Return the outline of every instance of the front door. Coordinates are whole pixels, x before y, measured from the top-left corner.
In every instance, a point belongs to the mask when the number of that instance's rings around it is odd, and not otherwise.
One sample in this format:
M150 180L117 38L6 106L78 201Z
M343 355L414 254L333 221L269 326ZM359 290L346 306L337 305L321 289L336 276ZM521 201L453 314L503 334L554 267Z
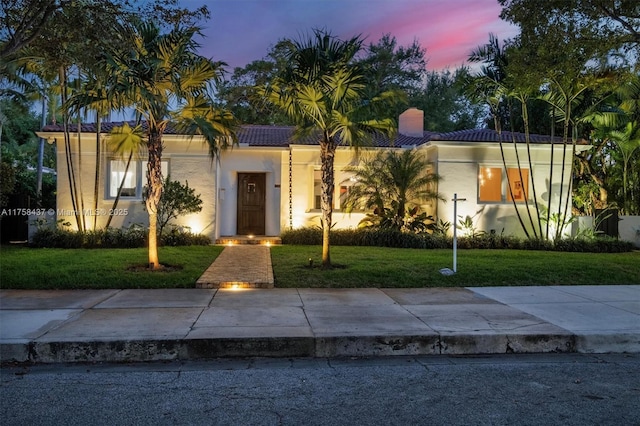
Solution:
M265 235L265 183L266 181L264 173L238 173L238 180L237 235Z

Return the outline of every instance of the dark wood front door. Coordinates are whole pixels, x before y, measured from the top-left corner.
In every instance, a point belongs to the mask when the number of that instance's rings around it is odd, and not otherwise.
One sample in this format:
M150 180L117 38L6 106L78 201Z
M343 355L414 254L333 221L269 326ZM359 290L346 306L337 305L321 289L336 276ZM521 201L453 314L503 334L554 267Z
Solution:
M237 235L265 235L265 183L266 181L264 173L238 173L238 180Z

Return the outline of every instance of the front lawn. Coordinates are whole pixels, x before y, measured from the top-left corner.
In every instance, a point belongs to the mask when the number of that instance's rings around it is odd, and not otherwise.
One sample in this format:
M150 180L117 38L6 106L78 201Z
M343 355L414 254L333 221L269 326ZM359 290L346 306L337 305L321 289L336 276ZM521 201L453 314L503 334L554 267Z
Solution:
M458 274L444 277L438 270L452 267L452 251L369 247L333 246L331 251L334 270L319 269L321 250L320 246L298 246L287 245L271 247L271 252L276 287L436 287L529 285L640 284L640 251L626 253L606 254L511 250L458 250ZM0 288L35 289L173 288L193 288L197 280L224 247L217 246L161 247L159 254L161 263L181 266L180 270L165 272L132 271L130 267L144 264L147 259L147 249L32 249L23 247L3 246L0 250ZM313 261L313 267L308 266L310 257Z
M271 251L276 287L438 287L528 285L640 284L640 251L613 254L512 250L458 250L458 274L444 277L438 270L447 267L452 269L452 250L436 250L335 246L331 248L332 263L338 267L328 271L317 268L321 261L321 249L317 246L274 246ZM309 268L309 257L313 260L314 268Z
M223 247L213 246L159 247L159 262L171 266L180 266L179 270L153 272L132 270L147 263L147 248L119 249L72 249L32 248L9 246L3 246L0 250L0 288L29 289L96 289L119 288L184 288L195 287L195 282L221 251Z

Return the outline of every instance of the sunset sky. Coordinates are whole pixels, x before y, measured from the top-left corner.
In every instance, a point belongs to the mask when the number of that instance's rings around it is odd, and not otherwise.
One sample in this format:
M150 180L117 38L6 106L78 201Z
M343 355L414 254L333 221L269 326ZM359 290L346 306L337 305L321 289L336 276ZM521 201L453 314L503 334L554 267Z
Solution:
M400 45L410 45L415 38L427 50L428 70L454 69L464 63L470 51L477 46L488 42L488 33L495 33L500 40L516 36L518 29L499 19L500 7L496 0L215 0L207 3L212 17L205 25L202 55L229 63L229 72L235 67L242 67L251 61L263 58L271 46L284 37L298 39L315 28L325 28L342 39L361 34L366 40L366 44L377 42L383 34L389 33L396 37ZM180 3L191 6L199 6L203 2L195 0L187 0Z

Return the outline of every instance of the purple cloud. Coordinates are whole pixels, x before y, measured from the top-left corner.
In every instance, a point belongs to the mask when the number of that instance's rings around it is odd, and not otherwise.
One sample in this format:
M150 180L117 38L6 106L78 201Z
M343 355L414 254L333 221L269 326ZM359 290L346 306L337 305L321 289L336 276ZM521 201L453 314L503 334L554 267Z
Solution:
M282 38L298 38L316 28L325 28L341 38L345 38L360 34L370 43L376 43L382 35L389 33L396 37L400 45L409 45L415 38L427 50L428 68L437 70L457 67L465 62L471 49L488 41L488 33L493 32L501 39L513 37L519 32L516 28L499 19L500 7L496 0L218 0L209 5L212 17L205 27L202 54L228 63L231 69L264 57L272 45Z

